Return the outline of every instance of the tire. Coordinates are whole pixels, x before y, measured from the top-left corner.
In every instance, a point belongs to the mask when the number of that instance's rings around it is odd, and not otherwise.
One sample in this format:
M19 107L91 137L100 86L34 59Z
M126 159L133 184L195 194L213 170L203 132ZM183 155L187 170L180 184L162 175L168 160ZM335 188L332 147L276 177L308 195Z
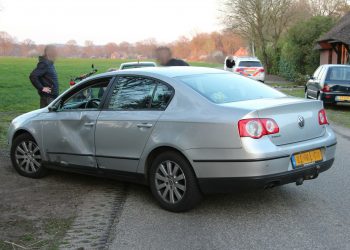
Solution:
M151 164L149 175L149 184L153 195L161 207L172 212L182 212L187 211L195 207L202 199L202 194L198 186L197 179L191 166L187 160L181 154L171 151L167 151L157 156Z
M40 178L45 176L49 172L46 168L42 166L42 158L40 149L33 137L30 134L26 133L20 135L14 139L12 145L10 153L12 164L18 173L23 176L33 178Z
M305 99L310 99L309 94L308 96L307 87L305 90Z

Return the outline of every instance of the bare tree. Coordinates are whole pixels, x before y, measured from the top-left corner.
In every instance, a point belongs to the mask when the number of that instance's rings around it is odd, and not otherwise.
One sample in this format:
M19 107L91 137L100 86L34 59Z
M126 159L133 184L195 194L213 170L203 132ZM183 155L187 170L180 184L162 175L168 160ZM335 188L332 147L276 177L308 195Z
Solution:
M72 40L67 41L65 45L64 52L66 56L70 57L74 57L78 56L79 53L78 48L77 42L75 40L71 39Z
M308 1L313 15L315 16L319 15L320 16L330 16L339 17L343 15L347 12L350 11L349 5L347 0L306 0Z
M4 56L8 56L11 55L12 51L14 47L14 40L7 32L1 31L0 34L0 55Z
M292 19L293 15L292 6L295 1L291 0L226 0L224 3L224 14L223 21L226 28L238 33L249 42L253 42L260 52L263 58L262 59L265 65L269 69L269 61L267 49L270 43L274 49L276 49L278 40Z

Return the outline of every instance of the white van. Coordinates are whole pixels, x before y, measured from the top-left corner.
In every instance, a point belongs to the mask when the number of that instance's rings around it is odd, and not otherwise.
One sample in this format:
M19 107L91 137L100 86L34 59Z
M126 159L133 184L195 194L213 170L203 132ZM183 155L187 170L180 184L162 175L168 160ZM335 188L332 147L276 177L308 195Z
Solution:
M224 65L224 69L250 78L256 80L263 82L265 81L265 70L261 62L258 58L254 57L239 57L227 56L225 59Z

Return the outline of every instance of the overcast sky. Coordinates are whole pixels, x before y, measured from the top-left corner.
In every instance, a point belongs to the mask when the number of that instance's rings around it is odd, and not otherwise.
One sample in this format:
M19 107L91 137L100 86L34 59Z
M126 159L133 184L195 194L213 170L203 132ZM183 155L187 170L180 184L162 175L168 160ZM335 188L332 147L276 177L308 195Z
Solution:
M208 32L222 29L218 17L221 0L93 0L0 0L0 31L6 31L16 37L19 41L29 38L33 40L38 44L43 43L64 43L70 39L75 39L79 44L83 44L85 40L92 40L97 44L104 44L111 41L116 42L126 41L133 42L155 37L158 42L167 42L177 39L180 35L190 36L198 32Z

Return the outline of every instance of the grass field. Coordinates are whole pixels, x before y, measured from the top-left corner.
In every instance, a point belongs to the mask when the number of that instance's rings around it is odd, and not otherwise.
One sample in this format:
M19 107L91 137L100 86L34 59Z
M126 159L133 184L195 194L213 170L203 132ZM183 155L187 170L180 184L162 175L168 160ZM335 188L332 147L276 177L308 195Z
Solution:
M36 65L38 59L32 58L0 57L0 147L5 146L6 132L10 121L16 116L23 113L39 108L39 98L37 93L31 84L28 78L30 73ZM56 64L60 85L60 93L69 87L70 78L90 71L93 63L98 70L98 73L106 72L107 69L112 68L118 68L122 62L134 61L136 60L103 59L59 59ZM191 65L195 66L218 67L222 65L200 62L190 62Z

